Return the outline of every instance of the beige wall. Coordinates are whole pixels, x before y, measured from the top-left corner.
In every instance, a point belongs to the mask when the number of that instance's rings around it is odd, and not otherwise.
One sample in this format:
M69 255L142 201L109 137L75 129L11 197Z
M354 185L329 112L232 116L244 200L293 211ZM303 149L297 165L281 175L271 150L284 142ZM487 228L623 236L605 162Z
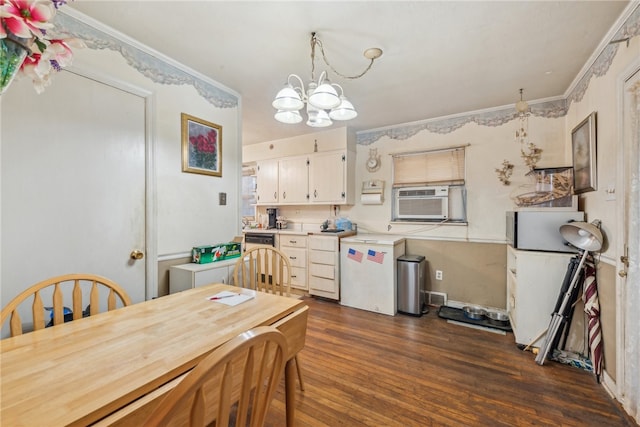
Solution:
M186 264L191 262L191 256L185 257L168 260L158 261L158 297L168 295L170 290L170 284L169 275L170 267L176 265Z
M502 309L506 309L506 245L491 243L473 243L414 239L408 238L406 242L406 253L414 255L424 255L427 261L427 277L426 290L446 293L449 300L464 302L472 302L479 305ZM435 280L435 270L441 270L443 274L443 280Z

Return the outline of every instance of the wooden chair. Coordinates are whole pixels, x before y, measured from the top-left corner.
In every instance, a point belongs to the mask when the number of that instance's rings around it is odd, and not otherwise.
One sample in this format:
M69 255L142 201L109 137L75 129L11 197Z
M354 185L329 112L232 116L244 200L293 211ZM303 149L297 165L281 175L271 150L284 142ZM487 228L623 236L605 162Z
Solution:
M291 265L287 255L283 252L272 246L266 245L256 245L245 252L241 258L239 258L234 267L234 284L245 288L290 297L291 269ZM304 391L304 384L299 360L296 353L295 360L297 374L301 390Z
M160 403L143 425L151 427L172 425L189 426L202 426L209 425L215 420L216 427L227 427L231 418L236 426L262 426L274 392L280 381L286 360L287 346L285 336L272 326L261 326L245 332L229 341L213 351L196 365L185 377Z
M130 298L124 289L109 279L100 276L89 274L69 274L51 278L38 283L30 287L18 295L4 307L0 313L0 326L4 324L6 319L10 317L10 330L11 336L21 335L23 331L23 325L18 310L19 306L33 296L32 307L33 331L45 328L48 323L45 319L45 307L41 294L43 289L52 287L51 303L53 314L53 325L61 324L69 320L75 320L85 316L98 314L100 307L100 294L104 294L104 288L108 291L106 299L108 311L118 308L116 296L119 298L121 306L127 306L131 304ZM64 293L63 288L70 288L72 299L71 309L73 314L65 316L64 309ZM83 286L89 289L88 308L83 312Z

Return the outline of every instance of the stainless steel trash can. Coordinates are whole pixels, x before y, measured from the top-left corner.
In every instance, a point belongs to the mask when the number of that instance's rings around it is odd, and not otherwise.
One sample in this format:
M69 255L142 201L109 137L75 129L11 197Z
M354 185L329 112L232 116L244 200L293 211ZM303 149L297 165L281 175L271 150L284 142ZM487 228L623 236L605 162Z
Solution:
M398 312L419 316L426 312L426 308L424 296L425 281L426 261L425 257L420 255L404 255L397 258L397 308Z

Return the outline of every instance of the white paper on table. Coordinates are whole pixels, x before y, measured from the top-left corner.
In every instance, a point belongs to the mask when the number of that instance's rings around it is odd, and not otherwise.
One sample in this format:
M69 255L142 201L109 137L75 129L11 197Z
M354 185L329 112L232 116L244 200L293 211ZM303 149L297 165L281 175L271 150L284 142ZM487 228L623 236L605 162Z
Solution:
M221 303L230 306L234 306L254 298L255 296L255 291L251 290L244 290L239 292L223 291L211 296L205 298L214 302Z

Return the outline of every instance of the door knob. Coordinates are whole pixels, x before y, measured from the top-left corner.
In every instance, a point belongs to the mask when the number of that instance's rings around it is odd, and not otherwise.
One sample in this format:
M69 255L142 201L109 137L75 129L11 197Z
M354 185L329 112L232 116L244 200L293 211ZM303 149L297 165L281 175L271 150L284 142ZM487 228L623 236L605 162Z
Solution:
M133 250L130 255L130 258L136 260L142 259L144 257L144 253L141 251L137 250Z
M618 272L618 274L619 276L624 278L625 277L627 276L627 272L624 270L622 270Z

